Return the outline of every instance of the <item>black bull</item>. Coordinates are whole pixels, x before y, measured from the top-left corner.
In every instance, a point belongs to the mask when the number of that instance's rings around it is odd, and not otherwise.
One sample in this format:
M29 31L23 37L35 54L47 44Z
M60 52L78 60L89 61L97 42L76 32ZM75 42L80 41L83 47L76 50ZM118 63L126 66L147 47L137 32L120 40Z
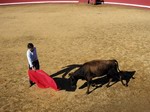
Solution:
M120 74L119 73L120 71L118 67L118 62L115 60L92 60L94 61L90 61L85 63L78 69L73 73L70 73L71 86L76 87L77 81L80 79L85 79L87 82L87 92L85 93L89 94L89 89L91 84L92 78L102 76L107 75L107 76L109 80L107 86L108 87L110 86L110 82L111 82L113 78L116 78L120 80L124 86L126 86L123 82Z

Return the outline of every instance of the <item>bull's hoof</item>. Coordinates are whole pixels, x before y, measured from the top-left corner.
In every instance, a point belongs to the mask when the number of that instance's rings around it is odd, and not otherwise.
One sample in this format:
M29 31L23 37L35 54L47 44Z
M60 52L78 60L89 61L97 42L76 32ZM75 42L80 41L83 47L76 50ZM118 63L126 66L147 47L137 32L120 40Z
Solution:
M92 87L96 87L96 84L94 83L93 82Z
M128 84L124 84L123 82L123 86L128 87Z
M86 92L86 96L87 95L91 92Z
M107 88L111 86L110 85L106 85Z
M76 88L76 86L71 86L71 88Z

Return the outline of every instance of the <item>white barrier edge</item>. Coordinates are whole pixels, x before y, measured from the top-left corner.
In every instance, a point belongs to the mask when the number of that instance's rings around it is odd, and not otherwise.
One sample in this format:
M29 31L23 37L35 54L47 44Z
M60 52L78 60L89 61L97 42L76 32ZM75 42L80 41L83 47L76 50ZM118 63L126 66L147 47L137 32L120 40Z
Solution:
M133 4L123 3L111 2L104 2L104 4L110 4L121 5L130 6L141 7L146 8L150 8L150 6L145 5Z
M0 3L0 6L9 5L14 5L27 4L33 4L46 3L78 3L80 1L39 1L35 2L21 2L7 3Z

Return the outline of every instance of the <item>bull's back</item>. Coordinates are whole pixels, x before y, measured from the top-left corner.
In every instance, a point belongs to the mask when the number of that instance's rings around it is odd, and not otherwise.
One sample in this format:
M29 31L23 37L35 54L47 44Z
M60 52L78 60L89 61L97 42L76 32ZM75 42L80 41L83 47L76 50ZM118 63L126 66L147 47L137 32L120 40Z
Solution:
M116 67L117 63L117 61L115 60L93 60L91 61L90 61L86 63L83 65L85 69L86 72L89 72L98 76L99 75L103 75L108 73L106 72L110 71L108 70L114 67Z
M87 73L94 74L95 76L99 76L102 75L106 73L107 70L108 72L109 64L110 63L106 62L106 60L95 60L88 62L83 65L86 75Z

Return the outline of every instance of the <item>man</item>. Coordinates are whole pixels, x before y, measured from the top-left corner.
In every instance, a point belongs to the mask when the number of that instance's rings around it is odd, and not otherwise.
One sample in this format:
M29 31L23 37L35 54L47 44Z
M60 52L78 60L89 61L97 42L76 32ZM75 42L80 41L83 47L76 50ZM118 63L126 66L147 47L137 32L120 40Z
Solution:
M28 48L27 53L27 58L29 65L29 69L32 70L36 70L40 69L40 67L37 55L36 48L37 47L33 47L35 46L31 43L28 43L27 48ZM30 87L34 84L31 80L29 80L30 83Z

